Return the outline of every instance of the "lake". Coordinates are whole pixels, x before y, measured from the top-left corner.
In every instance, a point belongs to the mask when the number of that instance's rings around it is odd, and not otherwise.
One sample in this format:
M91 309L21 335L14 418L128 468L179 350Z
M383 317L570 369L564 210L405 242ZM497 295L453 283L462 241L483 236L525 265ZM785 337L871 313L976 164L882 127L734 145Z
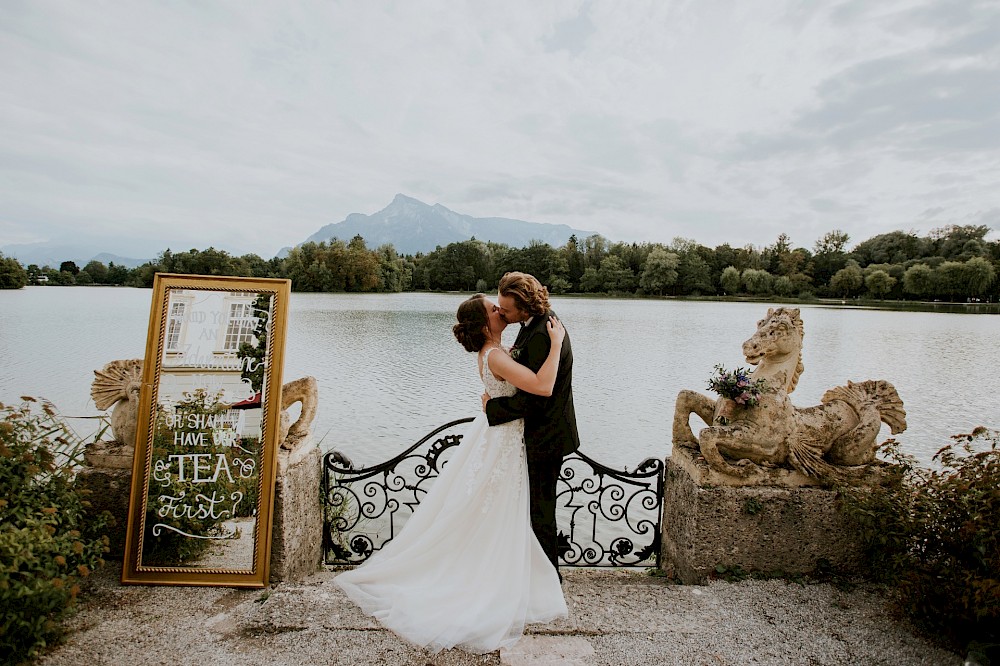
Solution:
M466 353L450 334L456 308L467 294L313 294L293 293L290 302L284 381L311 374L319 381L320 407L312 429L324 450L341 449L358 464L369 465L390 458L438 426L479 412L481 388L474 354ZM583 452L608 465L633 469L642 459L669 455L674 402L680 389L694 389L710 395L705 386L717 362L729 367L746 365L740 349L770 305L762 303L555 297L551 302L570 333L575 356L574 391ZM904 449L925 463L953 435L977 426L1000 427L1000 316L799 305L805 325L804 372L791 400L800 408L818 404L824 391L849 380L886 379L895 385L905 404L909 429L898 437ZM94 372L110 360L143 357L152 290L105 287L28 287L19 291L0 290L0 402L15 403L21 395L42 396L54 402L63 414L76 417L98 414L89 396ZM93 421L73 421L74 428L86 433ZM517 327L510 327L504 340L513 342Z

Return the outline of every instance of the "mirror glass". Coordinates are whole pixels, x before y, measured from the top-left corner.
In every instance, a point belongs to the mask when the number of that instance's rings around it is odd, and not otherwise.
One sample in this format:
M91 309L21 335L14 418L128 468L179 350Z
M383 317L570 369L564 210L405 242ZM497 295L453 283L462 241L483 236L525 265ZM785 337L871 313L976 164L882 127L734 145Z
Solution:
M124 582L149 582L261 586L266 585L277 432L280 415L280 364L289 284L284 280L157 275L154 290L132 490Z

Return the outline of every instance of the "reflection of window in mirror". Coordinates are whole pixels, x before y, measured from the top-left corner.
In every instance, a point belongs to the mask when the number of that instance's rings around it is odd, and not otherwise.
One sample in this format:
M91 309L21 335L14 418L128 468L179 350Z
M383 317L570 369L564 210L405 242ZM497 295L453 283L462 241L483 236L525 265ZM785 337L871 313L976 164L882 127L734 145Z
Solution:
M254 333L257 322L253 307L254 295L250 294L238 294L232 293L225 300L225 310L227 315L220 346L216 353L227 354L236 353L239 349L240 345L244 343L256 344Z
M173 290L170 295L170 302L165 339L165 351L169 354L183 354L187 331L187 327L193 296L185 295L182 290Z

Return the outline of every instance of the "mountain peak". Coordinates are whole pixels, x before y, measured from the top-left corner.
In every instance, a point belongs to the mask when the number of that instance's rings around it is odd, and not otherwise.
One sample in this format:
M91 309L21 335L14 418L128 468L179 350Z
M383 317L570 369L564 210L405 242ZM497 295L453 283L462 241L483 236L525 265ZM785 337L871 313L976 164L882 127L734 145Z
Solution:
M320 242L339 239L345 242L357 235L362 236L370 249L389 243L401 254L413 254L431 252L437 247L467 240L473 237L485 241L492 241L515 247L524 247L534 240L542 241L556 247L562 246L573 233L582 238L592 234L565 226L499 218L476 218L453 211L440 204L431 206L412 197L397 193L389 205L374 214L351 213L341 222L326 225L308 238L305 242Z
M389 206L402 205L409 205L416 204L422 206L429 207L428 205L414 198L398 193L397 193Z

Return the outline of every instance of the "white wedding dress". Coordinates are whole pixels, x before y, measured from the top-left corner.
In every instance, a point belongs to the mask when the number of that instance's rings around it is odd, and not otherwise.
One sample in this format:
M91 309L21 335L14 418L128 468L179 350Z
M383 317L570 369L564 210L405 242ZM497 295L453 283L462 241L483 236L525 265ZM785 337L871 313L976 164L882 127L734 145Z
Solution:
M407 641L435 652L457 646L471 652L486 653L515 644L528 623L548 622L568 614L557 573L539 544L530 524L528 479L523 440L523 419L489 428L485 414L476 416L458 447L399 535L363 564L336 577L335 581L360 608ZM493 376L486 361L493 348L483 355L482 383L491 397L513 395L516 387Z

